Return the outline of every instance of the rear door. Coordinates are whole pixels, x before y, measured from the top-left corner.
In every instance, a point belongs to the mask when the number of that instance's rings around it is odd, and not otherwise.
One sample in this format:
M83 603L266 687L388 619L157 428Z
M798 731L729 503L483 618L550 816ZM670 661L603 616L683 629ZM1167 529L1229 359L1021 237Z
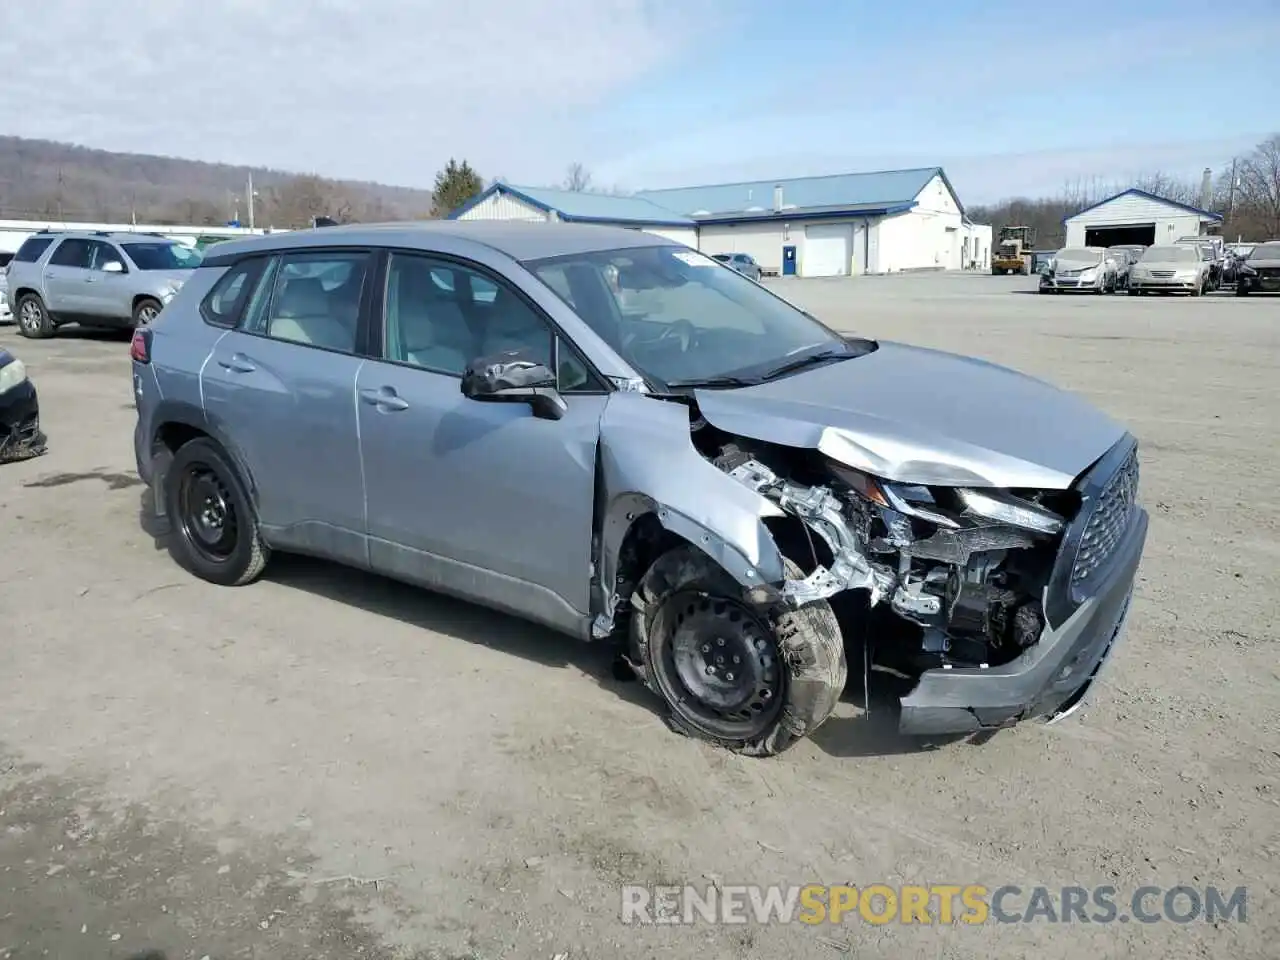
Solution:
M43 278L46 307L55 314L81 315L85 313L88 300L87 283L94 250L94 242L79 238L67 238L60 241L46 261Z
M361 321L371 289L373 257L369 250L311 249L277 254L264 266L240 323L217 342L200 376L206 415L236 440L251 475L264 534L272 545L361 565L366 563L364 500L354 395L356 380L363 361Z

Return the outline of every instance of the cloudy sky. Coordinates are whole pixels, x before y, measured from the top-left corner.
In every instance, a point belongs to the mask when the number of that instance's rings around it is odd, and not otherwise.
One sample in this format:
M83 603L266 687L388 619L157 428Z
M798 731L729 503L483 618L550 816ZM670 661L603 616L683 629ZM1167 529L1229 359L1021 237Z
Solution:
M526 184L555 184L571 161L582 161L600 185L640 188L943 164L967 203L1018 193L1052 193L1074 178L1120 179L1155 170L1194 177L1280 128L1280 75L1270 63L1280 45L1278 0L1147 0L1110 4L850 0L114 0L0 0L0 132L106 148L266 166L423 187L450 156L469 159L483 175Z

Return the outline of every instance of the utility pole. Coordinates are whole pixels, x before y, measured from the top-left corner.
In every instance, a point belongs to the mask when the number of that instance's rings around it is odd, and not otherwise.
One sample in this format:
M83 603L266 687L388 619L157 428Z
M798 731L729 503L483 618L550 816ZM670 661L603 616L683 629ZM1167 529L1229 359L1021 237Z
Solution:
M1234 205L1234 195L1236 190L1237 180L1237 160L1233 159L1230 175L1229 188L1227 202L1226 219L1229 224L1232 220L1233 211Z
M255 228L254 195L252 172L250 171L248 175L247 192L247 207L249 226L250 232Z

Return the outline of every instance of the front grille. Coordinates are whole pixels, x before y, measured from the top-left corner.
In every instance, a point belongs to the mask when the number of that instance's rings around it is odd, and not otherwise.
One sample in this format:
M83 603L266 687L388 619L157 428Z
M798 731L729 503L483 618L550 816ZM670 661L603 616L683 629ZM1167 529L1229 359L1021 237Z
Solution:
M1161 279L1169 279L1175 276L1175 271L1151 271L1151 277Z
M1136 501L1139 482L1139 463L1136 446L1123 463L1106 482L1094 503L1082 533L1072 572L1072 584L1078 584L1086 580L1108 560L1121 540L1133 516L1133 507Z

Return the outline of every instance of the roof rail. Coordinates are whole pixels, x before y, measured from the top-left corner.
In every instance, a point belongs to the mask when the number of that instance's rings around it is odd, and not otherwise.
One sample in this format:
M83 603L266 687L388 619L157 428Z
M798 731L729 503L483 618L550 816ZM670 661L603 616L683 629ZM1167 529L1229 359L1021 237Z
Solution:
M110 236L112 235L111 231L102 230L93 231L95 236Z

